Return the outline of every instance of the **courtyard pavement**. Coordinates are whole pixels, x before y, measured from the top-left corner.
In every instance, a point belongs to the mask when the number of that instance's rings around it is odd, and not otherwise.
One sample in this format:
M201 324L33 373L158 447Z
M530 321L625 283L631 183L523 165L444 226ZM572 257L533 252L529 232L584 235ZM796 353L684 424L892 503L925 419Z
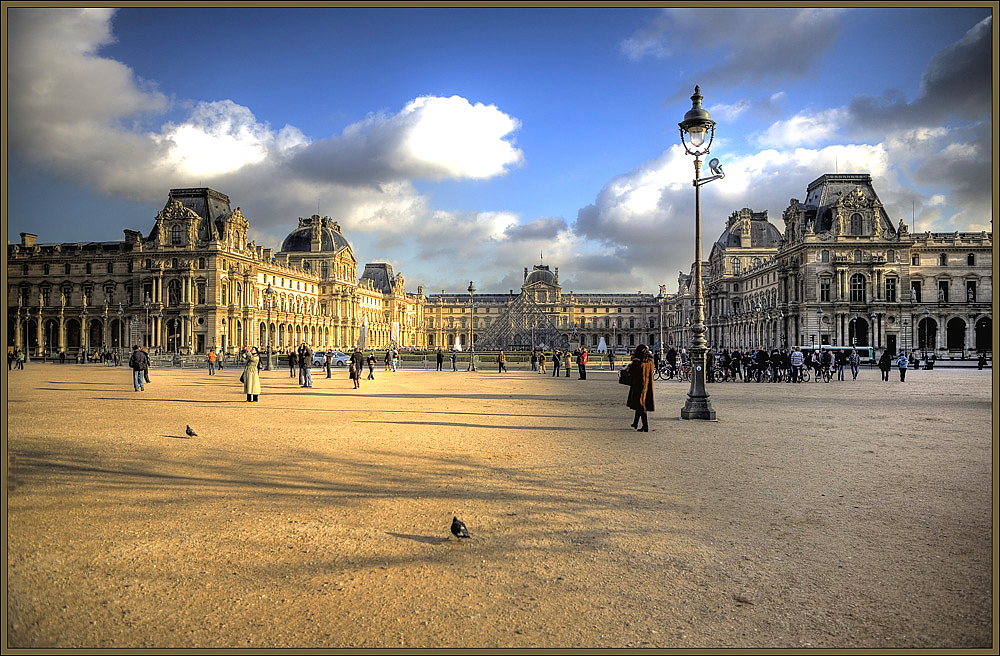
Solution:
M549 647L970 648L994 653L992 372L960 369L909 372L906 383L880 382L877 370L864 370L858 382L709 385L719 422L681 422L687 384L658 381L650 434L631 431L625 392L611 372L593 372L587 381L516 372L381 371L355 391L341 369L330 380L314 369L315 388L302 390L285 370L264 373L260 403L245 403L237 367L211 377L201 370L153 370L146 392L133 392L128 369L33 363L6 376L7 524L7 648ZM459 542L448 531L453 514L466 521L473 538ZM189 423L200 435L184 436Z

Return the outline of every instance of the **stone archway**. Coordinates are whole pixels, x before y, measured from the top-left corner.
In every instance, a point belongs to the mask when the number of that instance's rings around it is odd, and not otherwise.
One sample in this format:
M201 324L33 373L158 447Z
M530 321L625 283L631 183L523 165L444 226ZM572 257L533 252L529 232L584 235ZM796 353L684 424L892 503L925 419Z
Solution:
M870 346L869 339L869 323L865 318L859 317L849 322L849 334L848 334L850 345L855 346Z
M948 321L946 325L946 331L947 349L956 351L964 350L966 346L966 323L962 318L956 317Z
M990 317L982 317L975 322L975 349L979 352L992 352L992 321Z
M937 323L933 318L925 317L918 322L918 347L922 350L933 350L936 348L937 336Z

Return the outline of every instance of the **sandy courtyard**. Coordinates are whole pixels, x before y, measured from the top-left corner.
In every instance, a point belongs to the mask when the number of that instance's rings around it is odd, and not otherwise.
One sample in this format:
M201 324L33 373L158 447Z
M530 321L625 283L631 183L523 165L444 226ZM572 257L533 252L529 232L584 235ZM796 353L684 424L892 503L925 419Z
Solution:
M245 404L236 368L211 377L201 370L154 370L146 393L133 393L127 369L31 363L7 376L7 648L192 647L748 647L991 648L993 636L991 373L972 370L911 371L906 383L881 383L877 371L864 371L858 382L801 385L727 384L709 386L719 423L679 421L687 384L658 382L650 434L632 432L623 388L609 372L593 372L588 382L519 372L380 372L355 392L342 369L305 391L285 371L265 372L260 403ZM447 531L453 514L467 522L473 538L459 543ZM200 433L185 439L186 423Z

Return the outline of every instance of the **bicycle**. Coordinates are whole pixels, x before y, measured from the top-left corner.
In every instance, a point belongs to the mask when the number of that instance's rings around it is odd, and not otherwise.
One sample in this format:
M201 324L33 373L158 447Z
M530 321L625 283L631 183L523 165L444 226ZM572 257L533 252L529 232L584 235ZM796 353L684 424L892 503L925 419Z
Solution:
M691 369L690 365L684 365L680 366L678 374L678 380L682 382L690 381L691 377Z
M664 362L655 370L654 375L655 379L662 380L668 380L674 377L674 373L671 366L667 363Z

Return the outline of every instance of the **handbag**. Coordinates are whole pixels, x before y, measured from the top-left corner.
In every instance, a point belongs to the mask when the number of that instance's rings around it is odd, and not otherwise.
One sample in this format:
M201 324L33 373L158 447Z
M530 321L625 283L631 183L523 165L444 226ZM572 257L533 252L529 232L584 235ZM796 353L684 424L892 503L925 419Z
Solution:
M619 376L618 383L625 385L630 385L630 373L628 368L623 368L619 370Z

